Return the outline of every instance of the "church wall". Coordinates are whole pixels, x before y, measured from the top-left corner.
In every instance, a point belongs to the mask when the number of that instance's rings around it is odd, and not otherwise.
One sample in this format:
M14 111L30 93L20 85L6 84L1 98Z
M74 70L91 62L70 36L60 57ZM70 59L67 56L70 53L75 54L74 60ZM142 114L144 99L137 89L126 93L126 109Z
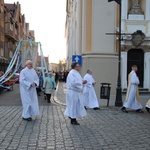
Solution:
M128 33L132 34L138 30L140 30L145 34L145 38L143 42L142 43L138 45L134 45L134 44L132 41L132 35L130 35L124 36L124 40L122 42L122 70L122 89L127 88L127 62L128 64L127 56L128 52L130 49L134 49L136 53L137 48L138 49L142 49L144 53L144 71L143 88L147 88L150 89L150 83L149 85L150 76L149 72L150 60L149 62L150 56L150 23L149 19L150 13L150 0L139 0L139 5L141 9L141 11L145 14L140 14L142 15L144 15L144 19L139 19L138 16L139 14L132 14L136 16L132 18L134 19L129 19L123 20L123 17L122 20L122 24L124 24L124 33ZM131 10L132 0L128 0L128 8L127 13L129 13L130 8ZM121 7L124 9L124 6ZM130 16L126 17L129 18L129 17ZM125 9L124 12L126 11ZM136 17L137 15L137 19Z
M93 76L96 82L96 86L95 88L97 96L99 97L100 93L100 88L101 84L99 83L111 83L111 95L115 95L116 91L117 81L117 69L118 71L117 64L117 58L116 56L106 55L90 55L92 56L87 55L85 56L83 56L83 64L81 72L82 76L84 76L87 70L88 69L90 68L92 70L93 74Z
M141 7L141 8L145 15L146 13L146 0L142 0ZM144 17L144 19L145 19L145 18Z
M81 72L82 76L84 76L88 68L92 69L93 73L93 77L94 77L97 83L95 89L98 97L99 97L100 91L100 83L107 82L105 83L110 83L112 84L111 95L115 95L116 91L117 81L118 67L117 69L118 57L116 54L116 37L112 35L106 35L106 33L114 33L116 30L116 20L113 18L116 18L116 4L115 2L109 3L107 1L103 0L89 0L83 3L83 8L87 8L85 9L87 10L83 9L82 20L83 29L82 31L83 41L85 40L85 44L84 42L82 42L83 47L82 45L83 62ZM87 44L87 41L88 40L83 39L89 37L87 36L91 36L89 41L92 43ZM92 8L87 6L85 7L85 5L90 5L91 1L92 3ZM92 22L88 21L91 20ZM91 17L90 19L88 18Z
M109 3L107 1L103 0L102 1L98 0L93 0L93 9L92 14L93 12L92 19L92 52L108 53L112 53L116 52L115 41L115 36L110 35L106 35L106 33L115 33L116 29L116 19L115 21L116 15L116 6L115 2Z
M76 53L77 54L81 54L83 57L83 62L81 72L82 76L85 74L87 69L90 68L93 70L93 75L97 83L96 88L97 95L99 95L100 85L101 82L108 82L112 84L111 94L115 95L116 91L118 71L118 56L116 50L117 44L116 40L116 36L110 35L106 35L106 33L115 33L118 26L116 23L117 9L117 4L114 2L109 3L105 0L74 0L70 7L71 11L68 15L70 20L68 26L68 45L69 63L68 68L71 63L71 56ZM144 19L140 20L135 20L129 19L128 15L132 0L123 0L122 3L122 32L131 34L137 30L141 30L146 36L145 41L139 46L133 45L132 39L132 35L123 36L124 40L122 42L122 51L121 55L122 58L121 71L122 87L123 89L127 87L127 54L130 49L142 49L144 52L144 61L149 60L147 55L150 50L150 13L150 9L147 4L150 4L150 0L141 0L142 4L141 7L144 12ZM145 81L148 77L148 70L144 65L144 88L150 87Z
M144 64L144 87L150 89L150 52L146 52L144 56L145 57Z

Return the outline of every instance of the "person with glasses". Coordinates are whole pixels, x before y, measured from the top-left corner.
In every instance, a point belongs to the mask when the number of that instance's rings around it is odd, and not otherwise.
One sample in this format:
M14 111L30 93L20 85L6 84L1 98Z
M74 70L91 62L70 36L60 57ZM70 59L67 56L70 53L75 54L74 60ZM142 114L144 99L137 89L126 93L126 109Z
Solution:
M67 89L66 94L66 109L64 113L64 115L69 117L71 121L71 124L75 125L79 125L79 124L75 118L82 117L86 116L86 111L83 104L83 85L87 83L87 81L82 78L79 72L80 68L79 64L77 62L73 62L71 65L72 70L69 73L67 77L66 85Z

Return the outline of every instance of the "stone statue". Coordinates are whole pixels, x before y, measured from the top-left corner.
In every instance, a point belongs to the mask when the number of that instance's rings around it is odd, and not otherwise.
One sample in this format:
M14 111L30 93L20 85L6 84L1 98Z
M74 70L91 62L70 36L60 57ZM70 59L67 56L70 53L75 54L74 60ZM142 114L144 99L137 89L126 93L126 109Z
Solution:
M140 0L132 0L131 10L130 8L129 13L130 14L142 14L143 15L144 14L142 10L141 9L140 1L141 2Z
M133 0L132 2L134 6L139 6L139 0Z

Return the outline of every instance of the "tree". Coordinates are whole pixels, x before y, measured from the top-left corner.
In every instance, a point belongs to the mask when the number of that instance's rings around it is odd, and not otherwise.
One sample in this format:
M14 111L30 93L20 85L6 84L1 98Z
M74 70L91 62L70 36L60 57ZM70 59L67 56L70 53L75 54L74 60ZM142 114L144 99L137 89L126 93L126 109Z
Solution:
M66 59L61 59L63 60L59 60L59 71L65 71L66 69Z

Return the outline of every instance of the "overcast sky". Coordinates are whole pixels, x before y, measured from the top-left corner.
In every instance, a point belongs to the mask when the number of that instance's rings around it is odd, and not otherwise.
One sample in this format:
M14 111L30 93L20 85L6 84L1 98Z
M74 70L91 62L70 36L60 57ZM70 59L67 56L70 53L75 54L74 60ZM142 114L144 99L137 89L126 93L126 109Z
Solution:
M50 64L52 62L58 62L60 58L61 59L67 58L66 57L66 47L64 35L65 33L65 28L66 6L66 0L41 0L43 1L37 0L4 0L6 4L7 3L13 3L18 1L21 5L21 10L22 14L25 14L26 20L26 22L29 22L30 26L30 30L34 30L35 32L35 37L37 42L41 42L43 51L45 56L49 56L50 60Z

